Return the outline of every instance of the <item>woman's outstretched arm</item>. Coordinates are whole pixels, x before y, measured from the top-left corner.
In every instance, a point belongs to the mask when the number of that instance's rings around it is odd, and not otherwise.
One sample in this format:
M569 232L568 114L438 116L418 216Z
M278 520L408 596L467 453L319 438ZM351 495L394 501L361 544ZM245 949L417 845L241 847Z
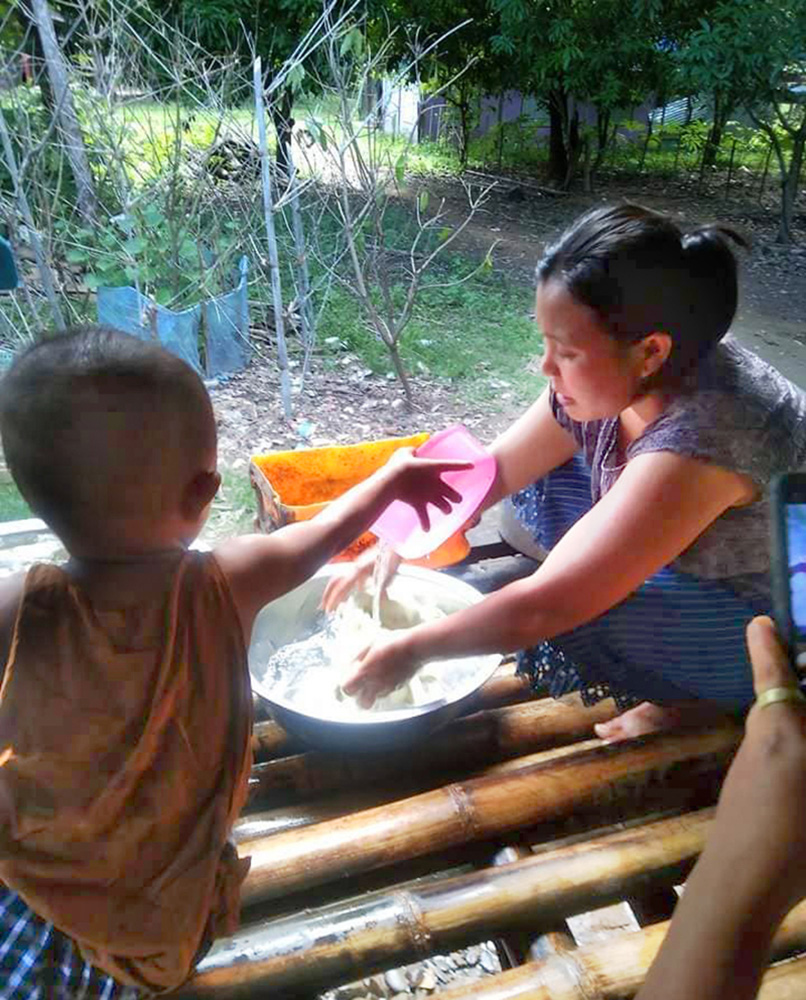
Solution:
M709 463L669 452L652 452L631 460L612 489L565 533L533 576L502 588L479 603L440 620L397 633L375 644L361 659L354 676L344 686L345 692L358 694L361 704L370 703L411 676L421 664L430 660L525 648L591 621L625 599L649 577L675 559L728 508L745 501L752 487L739 475Z

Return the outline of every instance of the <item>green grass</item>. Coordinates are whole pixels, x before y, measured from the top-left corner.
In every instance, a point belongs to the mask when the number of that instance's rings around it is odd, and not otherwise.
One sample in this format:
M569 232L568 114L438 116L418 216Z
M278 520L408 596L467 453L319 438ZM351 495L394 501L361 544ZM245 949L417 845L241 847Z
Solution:
M4 522L29 518L34 516L13 482L0 483L0 521Z
M401 354L408 371L413 375L434 376L452 381L465 399L474 404L495 405L500 400L501 382L507 382L514 402L529 403L539 392L545 380L526 368L542 350L542 338L531 316L533 292L530 288L509 281L499 272L481 274L464 283L445 288L425 288L418 301L413 318L401 339ZM319 342L325 345L326 359L335 360L340 349L348 348L375 372L386 374L392 370L387 349L368 332L351 298L344 292L335 292L319 333ZM472 262L455 254L451 259L449 275L439 274L439 280L468 273L474 266ZM327 345L326 340L338 337L338 344Z
M253 532L256 506L247 468L222 468L220 470L222 477L222 484L212 506L209 518L204 530L204 537L211 540Z

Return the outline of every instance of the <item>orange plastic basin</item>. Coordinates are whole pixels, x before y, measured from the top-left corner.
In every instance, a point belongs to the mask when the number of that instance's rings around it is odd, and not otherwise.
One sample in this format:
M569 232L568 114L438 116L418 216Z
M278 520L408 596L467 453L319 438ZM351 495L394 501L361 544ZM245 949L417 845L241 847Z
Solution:
M253 456L250 463L250 477L258 502L258 529L269 532L287 524L312 518L330 502L366 478L385 463L394 451L401 447L417 447L429 438L428 432L404 438L395 438L354 444L275 452ZM416 561L420 565L436 568L453 564L464 558L469 553L469 545L461 530L427 557ZM368 531L338 556L337 560L349 560L376 541L376 537Z

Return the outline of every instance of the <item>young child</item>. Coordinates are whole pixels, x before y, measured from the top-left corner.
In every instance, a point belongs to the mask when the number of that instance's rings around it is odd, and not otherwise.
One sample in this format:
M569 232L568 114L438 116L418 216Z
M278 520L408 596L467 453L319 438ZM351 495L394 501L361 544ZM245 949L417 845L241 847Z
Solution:
M185 980L215 936L232 931L237 921L239 888L249 866L228 843L230 828L245 800L250 766L251 695L246 653L254 617L263 605L296 586L361 533L395 496L411 502L427 522L427 502L445 510L457 496L439 474L465 464L421 460L406 452L308 522L227 542L211 553L189 551L219 486L214 415L202 382L186 364L158 346L96 326L44 341L20 356L1 385L0 432L9 468L28 503L57 533L71 557L65 566L40 565L0 583L0 997L11 998L128 997L174 989Z

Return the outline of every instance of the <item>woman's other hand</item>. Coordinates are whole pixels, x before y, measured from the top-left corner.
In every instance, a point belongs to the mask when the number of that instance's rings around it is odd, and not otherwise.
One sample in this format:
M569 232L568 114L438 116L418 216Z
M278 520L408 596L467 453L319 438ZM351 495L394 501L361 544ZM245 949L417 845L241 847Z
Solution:
M413 652L408 636L412 630L406 629L382 637L362 651L356 659L356 670L341 687L348 696L354 696L361 707L370 708L376 699L389 693L412 677L421 665Z
M387 550L385 556L378 546L373 546L360 554L353 562L349 563L345 571L328 579L320 606L327 612L333 611L355 590L364 586L369 578L375 575L378 562L383 561L383 577L378 581L383 594L396 573L402 561L393 551Z

